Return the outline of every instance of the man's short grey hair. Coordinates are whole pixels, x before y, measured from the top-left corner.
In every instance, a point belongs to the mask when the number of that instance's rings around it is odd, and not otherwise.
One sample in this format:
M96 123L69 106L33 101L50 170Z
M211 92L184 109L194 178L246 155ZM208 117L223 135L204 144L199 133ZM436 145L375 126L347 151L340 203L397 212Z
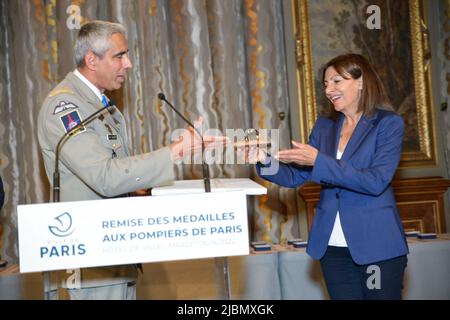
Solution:
M126 31L122 24L105 21L94 20L83 25L79 31L75 44L75 58L77 67L81 67L85 66L84 58L89 51L91 51L100 58L103 58L106 52L110 49L111 45L110 39L113 34L117 33L125 35Z

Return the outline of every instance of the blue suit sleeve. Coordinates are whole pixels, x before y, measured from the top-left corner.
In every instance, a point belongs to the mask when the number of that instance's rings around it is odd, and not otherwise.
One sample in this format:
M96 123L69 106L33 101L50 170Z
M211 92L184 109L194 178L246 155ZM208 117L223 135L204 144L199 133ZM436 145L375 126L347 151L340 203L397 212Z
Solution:
M299 166L292 164L281 163L272 157L268 158L268 164L264 165L259 163L256 166L256 170L259 176L267 180L282 186L293 188L301 185L310 180L311 174L313 168L308 166ZM313 147L318 148L318 143L317 139L320 129L320 120L316 122L310 135L308 144L312 145ZM266 168L271 168L271 170L266 170L266 172L270 172L270 174L264 172Z
M277 160L271 157L268 164L264 165L257 163L256 168L258 175L265 179L269 181L285 187L293 188L298 186L302 184L307 181L311 173L312 168L308 167L299 167L278 162ZM272 170L268 168L272 168L275 174L265 174L264 171L265 169Z
M400 160L404 128L404 123L401 117L396 115L391 117L387 117L380 121L379 126L380 126L376 140L376 146L374 155L366 155L372 157L370 166L361 168L342 160L338 160L324 153L319 153L312 172L311 180L318 183L325 183L349 189L358 192L373 195L379 195L388 187L394 175Z

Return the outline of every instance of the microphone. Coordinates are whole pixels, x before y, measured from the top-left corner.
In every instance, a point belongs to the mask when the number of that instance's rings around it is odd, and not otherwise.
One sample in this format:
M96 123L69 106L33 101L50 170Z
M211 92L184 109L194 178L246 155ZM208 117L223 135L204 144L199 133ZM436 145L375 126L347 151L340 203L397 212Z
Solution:
M55 161L53 177L53 202L60 202L60 185L59 164L59 155L62 148L65 142L72 136L71 134L77 130L91 122L101 115L100 114L106 110L110 112L110 107L115 106L111 99L106 106L96 111L89 116L84 120L79 122L62 136L58 142L55 151Z
M197 128L181 113L168 101L163 93L158 93L158 98L162 101L166 103L175 113L183 119L185 123L186 123L201 137L202 147L202 168L203 174L204 188L205 192L211 192L210 181L209 171L209 167L208 165L204 160L204 145L203 136Z

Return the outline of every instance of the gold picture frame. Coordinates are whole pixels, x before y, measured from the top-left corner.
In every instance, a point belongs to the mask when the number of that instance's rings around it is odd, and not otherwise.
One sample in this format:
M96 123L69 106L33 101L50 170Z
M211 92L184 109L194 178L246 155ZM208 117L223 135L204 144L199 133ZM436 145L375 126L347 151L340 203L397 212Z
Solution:
M399 64L406 63L405 56L412 61L413 70L409 70L410 74L410 85L401 92L405 98L401 101L401 113L406 122L404 145L399 168L405 168L431 166L437 166L437 156L433 109L431 96L430 51L427 26L423 6L423 0L396 0L394 5L407 7L406 13L398 12L405 15L409 22L405 21L404 25L406 36L399 33L400 45L404 46L406 54L398 57ZM321 34L327 32L326 26L335 23L342 27L352 16L348 9L344 9L339 13L339 5L346 5L364 2L363 1L309 0L292 0L293 33L295 41L296 57L296 76L299 105L300 137L302 141L306 141L318 115L318 101L317 84L319 84L318 72L320 66L316 66L314 60L321 58L327 47L324 39L333 39L333 34L327 38ZM359 13L355 15L359 18L359 29L361 29L361 8L357 8ZM322 42L320 48L314 49L314 41ZM341 52L356 51L343 47ZM409 107L403 107L405 99L408 99ZM390 85L390 91L397 90L395 86ZM312 13L315 25L310 24ZM335 33L335 37L339 38L343 33ZM336 17L330 17L330 13L336 12ZM397 97L397 92L391 92L391 96ZM370 53L370 49L366 44L365 51ZM333 46L339 46L339 41L334 42ZM395 61L395 58L389 57L389 62ZM357 30L354 24L350 30ZM377 1L366 1L371 4ZM383 74L379 74L384 82ZM357 36L363 37L362 32ZM325 60L331 59L334 55ZM380 6L385 5L380 2ZM379 48L372 44L375 48Z

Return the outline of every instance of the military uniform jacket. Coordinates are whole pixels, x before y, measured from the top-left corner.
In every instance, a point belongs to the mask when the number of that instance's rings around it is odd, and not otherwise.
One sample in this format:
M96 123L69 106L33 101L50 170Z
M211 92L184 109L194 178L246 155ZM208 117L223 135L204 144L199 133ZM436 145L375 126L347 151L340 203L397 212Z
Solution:
M61 148L59 165L60 177L60 201L92 200L118 196L139 189L151 187L168 182L174 179L174 171L169 148L165 147L152 152L134 156L130 155L124 119L122 114L115 106L111 112L105 111L100 117L87 124L84 129L70 137ZM63 135L78 122L85 119L97 110L103 107L102 103L91 89L71 71L66 77L46 98L41 108L38 118L38 137L43 156L46 171L49 181L53 184L53 177L56 145ZM126 282L136 277L136 268L132 266L118 266L114 267L94 268L82 269L81 282L82 287L88 287Z

